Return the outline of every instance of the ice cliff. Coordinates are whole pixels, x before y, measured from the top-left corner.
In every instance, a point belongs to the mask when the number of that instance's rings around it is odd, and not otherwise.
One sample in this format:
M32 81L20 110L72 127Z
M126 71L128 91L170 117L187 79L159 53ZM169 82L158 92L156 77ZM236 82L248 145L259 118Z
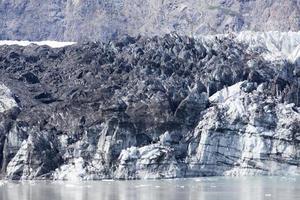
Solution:
M160 37L123 37L106 43L96 42L79 43L58 48L33 44L27 46L11 45L0 45L0 160L2 177L10 179L59 179L72 180L107 179L166 178L223 175L290 175L299 174L300 136L300 76L299 53L300 34L296 32L271 32L263 33L243 32L235 34L200 36L196 39L171 33Z

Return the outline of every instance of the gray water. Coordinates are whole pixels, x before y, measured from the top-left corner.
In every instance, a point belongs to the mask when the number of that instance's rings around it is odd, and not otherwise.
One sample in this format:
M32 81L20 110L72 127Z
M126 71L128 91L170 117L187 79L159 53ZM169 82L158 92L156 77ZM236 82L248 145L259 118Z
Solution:
M131 181L104 181L82 182L46 182L38 181L12 182L2 181L0 188L0 199L3 200L157 200L161 199L168 200L242 200L295 200L300 199L300 178L290 177L242 177L238 178L214 177L208 178L183 179L167 180L153 180Z

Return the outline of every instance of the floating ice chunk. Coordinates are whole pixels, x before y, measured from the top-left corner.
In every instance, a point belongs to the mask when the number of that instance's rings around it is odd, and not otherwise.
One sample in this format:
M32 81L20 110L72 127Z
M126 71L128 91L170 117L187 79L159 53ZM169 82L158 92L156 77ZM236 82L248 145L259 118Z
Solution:
M134 187L138 188L149 187L149 185L145 185L141 184L142 185L137 185Z
M114 182L116 180L110 179L104 179L100 181L104 182Z
M0 187L4 186L6 182L4 181L0 181Z

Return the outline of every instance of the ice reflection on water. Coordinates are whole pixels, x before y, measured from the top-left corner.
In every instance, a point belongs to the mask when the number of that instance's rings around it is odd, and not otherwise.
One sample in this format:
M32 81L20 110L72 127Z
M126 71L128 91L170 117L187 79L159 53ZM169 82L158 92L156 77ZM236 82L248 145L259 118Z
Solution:
M128 181L110 181L72 182L44 182L40 181L12 182L2 181L0 185L0 199L3 200L156 200L160 199L173 200L239 200L291 200L300 199L300 178L290 177L244 177L236 178L213 177L209 178L182 179L170 180L156 180Z

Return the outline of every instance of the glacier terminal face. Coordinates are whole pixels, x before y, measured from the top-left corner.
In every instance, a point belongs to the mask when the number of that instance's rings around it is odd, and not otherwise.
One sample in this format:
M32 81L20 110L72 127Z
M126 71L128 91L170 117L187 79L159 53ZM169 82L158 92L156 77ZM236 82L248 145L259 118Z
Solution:
M257 32L240 32L242 33L205 36L200 36L195 39L173 33L158 37L121 37L108 43L95 42L79 43L61 43L57 44L21 42L21 45L3 45L16 43L5 41L0 46L0 153L1 174L3 178L14 179L88 180L107 179L125 179L168 178L225 175L290 175L299 174L300 154L300 93L299 32ZM82 1L73 1L75 7Z

